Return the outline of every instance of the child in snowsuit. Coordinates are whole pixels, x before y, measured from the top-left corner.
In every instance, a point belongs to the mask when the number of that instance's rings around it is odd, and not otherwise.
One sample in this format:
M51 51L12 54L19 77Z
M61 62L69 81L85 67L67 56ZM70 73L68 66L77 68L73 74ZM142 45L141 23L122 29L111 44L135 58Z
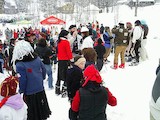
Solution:
M83 70L85 66L85 62L86 62L85 58L79 55L75 57L74 58L74 63L71 68L70 67L67 71L67 79L66 77L67 81L67 87L68 97L71 102L72 102L74 96L75 96L77 89L78 91L81 86L83 79Z

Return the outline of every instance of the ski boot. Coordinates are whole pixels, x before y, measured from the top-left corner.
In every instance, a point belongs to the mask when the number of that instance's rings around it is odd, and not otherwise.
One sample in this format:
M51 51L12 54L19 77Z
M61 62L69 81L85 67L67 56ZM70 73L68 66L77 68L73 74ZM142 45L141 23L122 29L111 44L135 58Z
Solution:
M111 68L116 70L118 68L118 64L116 62L113 67L112 65Z
M62 94L61 92L62 98L68 97L67 96L67 87L63 85L62 88Z
M125 64L123 62L120 66L119 64L119 68L125 69L123 68L125 68Z
M128 65L130 66L136 66L140 63L136 62L132 62L132 63Z
M55 89L55 93L56 95L60 95L61 93L60 88L61 87L56 85Z

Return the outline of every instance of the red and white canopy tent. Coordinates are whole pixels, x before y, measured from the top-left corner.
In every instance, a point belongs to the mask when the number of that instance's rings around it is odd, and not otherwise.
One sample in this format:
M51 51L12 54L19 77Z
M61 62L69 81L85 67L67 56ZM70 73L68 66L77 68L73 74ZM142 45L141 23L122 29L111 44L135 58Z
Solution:
M42 25L62 25L66 24L66 22L56 17L52 16L49 17L45 19L40 22Z

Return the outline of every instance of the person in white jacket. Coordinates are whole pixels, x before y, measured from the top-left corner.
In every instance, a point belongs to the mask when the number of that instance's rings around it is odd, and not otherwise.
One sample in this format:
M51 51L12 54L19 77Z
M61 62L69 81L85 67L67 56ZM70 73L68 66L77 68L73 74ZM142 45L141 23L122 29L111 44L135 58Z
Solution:
M93 48L93 46L94 42L89 34L89 29L86 27L82 27L81 30L82 35L83 39L82 46L81 45L81 50L82 52L84 48Z
M134 50L135 54L135 56L130 66L138 65L139 63L139 56L140 58L139 54L139 50L141 46L141 39L143 39L143 33L144 35L143 29L142 29L140 20L136 20L135 23L135 28L134 26L132 41L133 45L131 51L132 54Z
M9 97L7 97L1 96L1 93L0 95L0 120L27 120L27 106L24 102L23 99L20 94L16 94ZM0 74L0 83L5 79L5 75L4 74Z
M14 95L8 98L8 99L5 103L0 109L0 120L27 120L27 107L22 98L20 94L15 94L17 95ZM0 96L0 101L4 99L4 97Z

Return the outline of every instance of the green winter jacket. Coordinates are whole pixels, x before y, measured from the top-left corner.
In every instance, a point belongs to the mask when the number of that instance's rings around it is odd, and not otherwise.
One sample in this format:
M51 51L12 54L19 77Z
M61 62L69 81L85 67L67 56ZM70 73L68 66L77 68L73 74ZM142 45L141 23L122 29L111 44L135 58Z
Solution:
M129 42L128 43L129 39L129 34L128 30L122 27L117 28L115 29L116 28L112 29L112 33L116 35L115 36L114 42L116 46L121 46L121 45L123 46L127 46Z

